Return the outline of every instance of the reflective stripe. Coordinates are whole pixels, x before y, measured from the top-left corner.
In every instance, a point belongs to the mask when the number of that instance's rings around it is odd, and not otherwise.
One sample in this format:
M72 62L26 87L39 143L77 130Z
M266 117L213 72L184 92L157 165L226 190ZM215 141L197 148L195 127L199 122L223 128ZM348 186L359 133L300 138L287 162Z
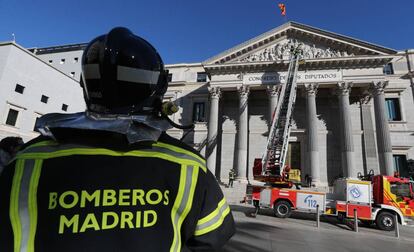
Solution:
M83 75L85 79L100 79L101 77L99 68L99 64L84 64L82 68Z
M157 85L160 73L161 72L141 69L128 67L124 66L118 66L117 69L117 79L121 81L131 82L135 83L144 84Z
M28 200L29 208L30 226L28 243L27 247L27 251L30 252L34 252L34 248L36 232L37 224L38 211L37 206L37 192L41 171L41 169L43 161L41 160L36 160L34 166L32 174L30 181L29 190L29 196Z
M21 179L19 197L19 203L18 207L22 233L21 242L21 247L20 251L27 251L27 247L29 236L30 224L29 209L29 189L30 179L32 175L34 164L34 160L25 160L24 165L23 174Z
M10 199L10 207L9 212L14 238L14 252L20 252L21 242L22 237L21 228L21 224L19 214L19 199L20 185L23 174L24 164L24 160L17 160L15 168L15 172L13 178Z
M172 244L169 252L181 251L181 227L186 217L191 209L192 204L194 195L195 188L197 183L198 175L198 167L181 165L181 168L179 188L176 199L173 206L171 214L171 218L173 226L174 235Z
M196 227L195 235L198 236L205 234L214 230L218 228L223 222L226 216L230 213L230 209L226 202L225 198L224 198L218 203L218 206L215 210L205 217L199 220Z
M149 157L165 159L176 163L183 164L194 165L198 166L205 171L207 170L204 159L196 158L183 150L179 152L170 148L160 147L154 145L152 149L143 150L135 150L127 152L122 152L99 148L93 148L70 144L52 146L52 145L42 145L34 147L30 146L18 154L17 158L27 158L34 159L39 158L44 159L72 155L99 155L122 156L126 156ZM181 150L179 147L177 150Z
M22 160L20 159L16 161L15 174L13 178L13 182L10 199L10 216L14 237L14 252L34 252L34 244L37 222L37 188L40 175L42 160Z
M202 158L196 154L192 152L179 147L161 142L158 142L152 145L155 146L169 149L177 153L180 153L186 155L188 159L196 160L200 161L199 162L202 166L201 168L205 171L203 172L207 172L206 163L205 159Z

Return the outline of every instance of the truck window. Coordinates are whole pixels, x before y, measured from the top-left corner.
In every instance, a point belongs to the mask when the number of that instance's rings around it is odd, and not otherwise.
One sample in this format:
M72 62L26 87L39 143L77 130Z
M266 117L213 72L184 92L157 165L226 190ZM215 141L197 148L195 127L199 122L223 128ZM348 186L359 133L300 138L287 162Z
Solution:
M408 184L395 183L391 183L390 185L391 189L391 193L395 194L398 197L406 197L411 198L410 184L406 183Z

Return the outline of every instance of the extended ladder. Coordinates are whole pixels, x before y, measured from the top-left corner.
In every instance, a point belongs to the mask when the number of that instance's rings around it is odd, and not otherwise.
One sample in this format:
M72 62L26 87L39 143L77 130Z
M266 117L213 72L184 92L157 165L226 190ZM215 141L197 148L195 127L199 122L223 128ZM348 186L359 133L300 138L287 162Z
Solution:
M272 124L271 126L267 143L267 148L262 158L262 173L259 179L265 181L270 181L265 178L273 177L283 180L282 175L284 168L288 147L288 142L290 133L292 113L293 112L296 98L296 88L297 86L296 81L301 52L299 48L292 49L292 50L286 82L282 87L279 95L279 99L273 115Z

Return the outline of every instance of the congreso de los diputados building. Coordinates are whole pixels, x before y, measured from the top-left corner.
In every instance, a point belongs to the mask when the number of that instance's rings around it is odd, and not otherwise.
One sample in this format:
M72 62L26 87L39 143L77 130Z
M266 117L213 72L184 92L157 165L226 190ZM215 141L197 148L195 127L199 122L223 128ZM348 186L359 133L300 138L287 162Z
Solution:
M306 175L310 176L315 186L327 187L339 176L357 177L358 173L365 174L372 170L376 173L392 174L396 171L407 178L413 170L414 148L414 70L414 50L396 50L295 22L289 22L198 63L180 63L167 65L170 83L165 99L176 102L180 110L170 117L179 124L195 123L195 131L187 133L174 128L168 132L173 136L179 138L198 149L206 157L208 167L220 181L226 182L231 168L235 169L238 184L246 183L253 180L252 167L255 158L260 158L265 150L273 110L278 102L278 94L287 74L291 46L301 45L305 63L300 65L297 77L298 85L286 163L292 168L301 169L302 181ZM85 44L73 46L59 46L47 48L32 48L27 51L61 73L63 78L79 79L81 54ZM2 122L0 131L9 130L13 125L6 125L9 111L3 108L8 101L0 101ZM26 129L22 128L12 131L16 134L26 134L33 131L33 124ZM53 109L45 112L58 112ZM0 84L1 93L5 92ZM70 100L64 104L73 104Z

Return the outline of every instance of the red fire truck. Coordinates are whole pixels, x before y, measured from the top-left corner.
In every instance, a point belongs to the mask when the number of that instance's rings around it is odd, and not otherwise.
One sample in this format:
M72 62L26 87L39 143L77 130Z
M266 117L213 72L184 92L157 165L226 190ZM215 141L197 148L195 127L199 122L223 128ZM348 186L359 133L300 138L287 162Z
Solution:
M405 178L394 177L390 176L375 175L360 179L339 179L334 182L333 193L327 193L308 190L298 190L268 186L254 185L249 185L247 191L246 202L255 206L258 212L259 207L269 208L273 208L275 216L282 218L288 218L293 210L315 213L318 205L321 214L335 216L339 218L354 218L354 209L357 209L357 218L364 223L375 223L379 229L390 231L395 228L394 215L397 215L399 222L403 225L410 225L414 224L414 199L413 182Z

